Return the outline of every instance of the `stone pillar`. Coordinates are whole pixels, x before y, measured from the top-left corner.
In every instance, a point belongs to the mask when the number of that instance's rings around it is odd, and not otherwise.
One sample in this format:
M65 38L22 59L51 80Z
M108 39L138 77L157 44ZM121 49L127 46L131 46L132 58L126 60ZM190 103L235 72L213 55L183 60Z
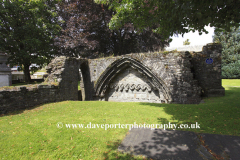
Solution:
M11 68L7 66L6 61L7 63L8 56L4 53L0 52L0 87L5 86L11 86L12 84L12 79Z
M221 56L222 48L221 44L212 43L205 46L203 46L202 52L197 53L193 55L192 62L193 65L196 78L198 81L202 89L202 96L208 97L219 96L224 96L225 94L225 90L222 86L221 79Z

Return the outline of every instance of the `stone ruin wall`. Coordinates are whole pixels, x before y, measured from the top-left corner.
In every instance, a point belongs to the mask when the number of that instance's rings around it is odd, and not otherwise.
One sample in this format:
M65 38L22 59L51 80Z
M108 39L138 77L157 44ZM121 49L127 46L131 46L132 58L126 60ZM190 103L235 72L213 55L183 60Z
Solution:
M54 59L46 68L49 75L46 81L46 82L50 83L54 83L55 82L59 83L59 92L58 90L59 96L59 101L68 100L78 100L78 81L80 80L79 73L79 66L82 60L74 58L68 58L64 56L62 56Z
M75 66L78 66L79 60L63 57L57 57L48 65L48 69L49 75L47 81L41 84L22 86L18 86L14 87L10 86L0 88L0 114L4 114L15 111L19 110L28 109L38 105L47 103L63 101L68 100L78 100L78 89L77 87L79 78L78 73L79 75L79 69Z
M128 67L124 70L119 73L113 81L119 85L123 84L124 86L129 85L129 86L133 85L136 86L140 84L141 87L145 85L150 89L140 90L136 90L131 91L131 89L114 91L112 84L108 85L108 94L114 94L118 96L113 97L106 95L103 100L122 101L146 102L165 103L173 102L176 103L199 103L201 99L200 94L201 89L198 85L197 80L193 80L193 74L190 69L191 65L190 62L189 53L181 52L177 53L170 53L166 54L158 53L133 54L116 57L110 57L101 59L89 60L89 64L91 75L92 84L95 84L100 76L106 69L110 64L119 59L124 58L136 59L152 72L157 78L161 79L166 87L170 97L166 98L161 91L158 92L153 90L152 86L146 84L146 78L144 78L144 74L139 73L138 70ZM94 99L99 99L99 97L94 97ZM93 90L94 86L91 87ZM94 90L91 91L94 93Z
M215 44L209 44L204 46L202 52L189 52L185 51L177 52L153 53L144 53L132 54L116 57L109 57L97 59L92 59L88 60L91 82L88 86L89 90L88 92L90 100L124 101L166 103L184 103L182 104L199 103L201 100L201 96L224 96L225 91L221 84L221 45ZM132 68L130 65L122 71L120 70L112 81L112 83L106 84L106 94L103 96L96 96L96 84L101 76L112 64L120 59L125 59L123 58L136 60L151 71L156 77L162 81L170 97L166 97L160 90L156 92L151 88L147 90L136 89L136 85L152 87L143 83L146 79L144 81L144 74L139 73L139 70ZM213 64L208 64L205 62L208 57L213 59ZM117 89L122 85L121 90ZM153 92L149 92L150 89Z
M200 52L192 53L192 58L191 62L192 66L192 70L194 71L194 78L198 80L199 85L202 89L202 96L207 97L220 96L224 96L225 94L225 90L222 86L221 75L221 56L222 46L218 44L208 44L210 45L203 46L203 48L202 52ZM212 64L206 64L206 59L208 58L212 58L213 62Z
M79 69L81 69L82 78L81 89L83 100L98 100L132 102L144 102L165 103L198 104L201 100L201 96L224 96L225 91L221 84L221 46L217 44L211 44L203 47L203 52L176 52L152 53L143 53L131 54L115 57L110 57L95 59L81 59L61 57L56 58L49 64L47 69L49 74L47 81L41 84L31 86L9 87L0 88L0 114L4 114L10 111L29 108L41 104L69 100L79 100L78 81L80 80ZM205 60L208 58L213 58L213 64L206 64Z

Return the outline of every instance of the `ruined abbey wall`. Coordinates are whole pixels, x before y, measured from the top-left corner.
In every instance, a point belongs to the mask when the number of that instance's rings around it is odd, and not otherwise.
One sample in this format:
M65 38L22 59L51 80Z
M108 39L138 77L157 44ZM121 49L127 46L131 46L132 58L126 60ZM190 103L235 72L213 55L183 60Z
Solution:
M145 53L131 54L115 57L109 57L97 59L92 59L88 60L91 82L88 87L90 89L88 94L91 95L89 100L124 101L165 103L199 103L202 96L224 96L224 89L221 84L221 45L215 44L210 44L203 47L203 52L191 52L183 51L179 52L173 51L161 53ZM214 61L210 64L205 61L210 58ZM153 81L158 81L159 85L155 86Z
M225 90L222 86L221 79L221 53L222 49L221 45L217 44L211 44L204 46L202 52L200 52L192 53L192 58L191 63L193 67L192 69L194 73L194 77L198 82L199 85L202 89L202 96L208 97L219 96L224 96L225 94ZM207 59L212 59L212 63L210 64L207 63Z
M14 87L12 86L0 87L0 114L4 114L15 111L20 110L28 109L41 104L56 102L68 100L78 100L78 90L79 70L78 68L80 60L63 57L57 57L49 64L48 69L49 76L46 82L39 84L22 86L18 86Z
M164 103L174 102L177 103L200 103L200 89L198 85L196 80L194 80L190 68L189 54L184 52L178 53L169 53L165 54L159 53L131 54L118 57L110 57L101 59L89 60L90 71L91 73L91 80L95 86L91 86L92 90L95 87L97 82L102 74L109 68L116 69L119 64L126 62L126 67L122 69L119 67L115 72L113 83L105 84L106 89L104 97L95 96L92 98L97 99L106 100L111 99L110 92L114 92L111 85L118 85L120 88L122 84L124 88L122 91L120 89L115 91L118 96L112 97L114 99L119 99L116 101L132 101ZM156 87L150 83L154 80L159 81L160 85ZM142 90L137 90L136 85L142 87L146 86L150 89ZM126 90L128 84L130 88L133 84L135 87L135 92L130 92L132 89ZM142 71L145 67L150 73ZM138 61L136 62L142 65L134 65L134 61ZM113 65L116 66L111 66L113 62L117 62L115 61L120 61ZM105 77L109 76L110 73L106 73ZM129 98L124 100L127 96ZM152 75L148 76L151 72ZM159 93L153 93L154 91ZM134 95L132 98L132 93ZM94 90L91 91L94 93Z
M1 113L20 109L28 108L39 104L53 102L68 100L79 100L78 82L81 77L81 90L82 100L96 100L107 101L130 102L172 103L189 104L198 104L203 96L224 96L225 91L221 84L221 45L217 44L210 44L203 47L202 52L175 51L171 51L160 53L137 53L114 57L115 56L95 59L80 59L63 57L57 57L48 65L47 70L49 75L45 83L38 85L33 89L28 87L8 88L0 88L0 109ZM54 86L50 83L56 83Z

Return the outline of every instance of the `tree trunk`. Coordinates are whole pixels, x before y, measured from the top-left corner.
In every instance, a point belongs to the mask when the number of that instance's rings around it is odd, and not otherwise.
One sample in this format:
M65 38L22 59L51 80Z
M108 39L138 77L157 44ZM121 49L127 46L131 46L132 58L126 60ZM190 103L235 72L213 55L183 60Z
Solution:
M30 83L31 81L30 71L29 68L30 64L24 64L24 73L25 81L26 83Z

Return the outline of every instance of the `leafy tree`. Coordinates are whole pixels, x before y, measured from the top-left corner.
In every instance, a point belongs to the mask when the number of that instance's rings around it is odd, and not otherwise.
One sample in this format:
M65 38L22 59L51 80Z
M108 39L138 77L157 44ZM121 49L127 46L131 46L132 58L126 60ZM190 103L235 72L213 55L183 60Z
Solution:
M218 28L216 28L214 32L213 41L216 43L221 43L223 48L222 49L222 78L240 78L240 28L232 27L230 32L227 32L222 29Z
M96 57L102 55L119 55L136 52L147 51L155 51L161 49L165 46L168 45L168 41L164 41L161 35L152 32L152 28L146 28L142 33L138 34L134 27L131 23L125 23L122 27L115 30L110 30L108 26L110 20L115 12L112 10L108 9L108 6L97 4L90 0L71 0L67 1L62 1L59 4L59 14L61 18L66 22L62 24L62 34L58 37L57 42L58 46L60 46L62 51L65 50L64 52L71 56L79 56L91 58L92 57Z
M40 66L49 61L55 53L54 50L54 38L58 33L61 27L59 25L58 18L56 12L56 5L59 0L44 0L46 1L38 0L5 0L0 2L0 50L7 53L10 56L8 60L11 65L16 65L23 66L22 68L24 72L26 82L30 82L31 78L30 77L29 66L34 63Z
M150 27L156 24L160 26L153 28L156 33L160 33L162 35L166 38L172 36L176 33L182 34L186 33L190 31L199 31L200 35L203 32L207 33L204 27L209 25L230 30L230 26L239 26L240 18L239 14L239 10L240 0L214 0L210 1L188 0L164 0L166 1L158 0L95 0L95 2L104 4L108 4L116 13L111 19L109 25L111 29L116 29L121 27L127 22L134 23L132 24L140 30L142 30L147 27Z
M183 43L183 45L190 45L189 39L186 39Z

